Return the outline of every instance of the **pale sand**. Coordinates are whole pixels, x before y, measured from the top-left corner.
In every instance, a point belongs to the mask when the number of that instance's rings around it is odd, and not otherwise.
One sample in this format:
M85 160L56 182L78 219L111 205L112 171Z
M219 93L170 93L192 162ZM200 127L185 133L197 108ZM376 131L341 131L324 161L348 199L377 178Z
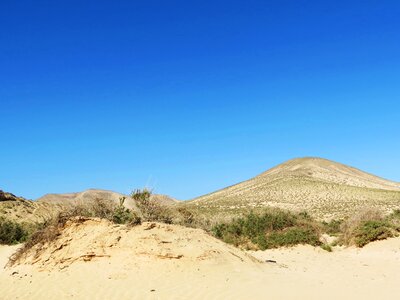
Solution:
M71 225L61 238L59 243L48 248L33 265L21 265L0 270L0 299L216 299L398 299L400 292L400 237L371 244L362 249L336 249L332 254L317 248L303 246L287 249L251 252L256 257L262 260L276 260L278 263L260 263L254 260L245 253L224 244L198 230L161 224L147 231L148 223L130 230L112 226L101 221L88 221L84 228L80 225ZM8 257L18 248L14 246L0 246L0 264L5 265ZM73 260L89 250L107 257L96 257L86 263L81 259ZM116 246L114 237L119 234L122 237ZM28 257L25 262L35 261L32 257ZM92 243L90 249L84 244L88 242ZM78 238L70 239L72 233ZM98 241L95 246L93 238ZM62 262L66 258L70 260Z

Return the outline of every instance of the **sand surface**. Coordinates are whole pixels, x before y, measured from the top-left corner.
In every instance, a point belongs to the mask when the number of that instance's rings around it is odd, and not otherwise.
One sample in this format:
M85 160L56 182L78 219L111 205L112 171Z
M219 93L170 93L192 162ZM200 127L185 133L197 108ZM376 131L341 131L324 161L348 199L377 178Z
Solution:
M332 253L308 246L299 246L294 248L252 252L246 253L226 245L201 231L178 226L147 223L132 229L111 225L103 221L91 220L76 224L69 224L58 241L39 251L30 253L18 265L0 269L0 299L220 299L397 299L400 294L400 237L370 244L362 249L337 249ZM7 258L16 250L18 246L0 246L0 263L3 267L7 262ZM262 263L254 259L250 255L260 259ZM276 260L267 264L264 260Z

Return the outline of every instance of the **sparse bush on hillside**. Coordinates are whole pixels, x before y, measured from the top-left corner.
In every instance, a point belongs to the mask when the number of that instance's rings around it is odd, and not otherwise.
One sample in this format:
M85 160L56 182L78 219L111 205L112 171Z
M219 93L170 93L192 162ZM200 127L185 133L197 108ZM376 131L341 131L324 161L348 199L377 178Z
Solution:
M213 227L212 231L215 236L226 242L237 246L241 246L253 248L254 244L258 248L264 250L264 249L275 248L283 246L291 246L299 244L304 244L319 245L319 226L308 215L302 214L296 214L286 211L275 209L270 209L261 214L256 214L252 213L242 218L235 219L228 223L222 223Z

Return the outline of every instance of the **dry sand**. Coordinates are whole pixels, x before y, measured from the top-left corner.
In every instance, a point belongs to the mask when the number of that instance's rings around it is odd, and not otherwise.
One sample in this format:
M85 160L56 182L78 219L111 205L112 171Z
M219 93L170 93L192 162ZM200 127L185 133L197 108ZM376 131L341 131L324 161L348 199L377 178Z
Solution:
M362 249L337 249L332 253L308 246L246 253L225 244L197 229L190 229L178 226L146 223L131 229L121 226L116 226L102 220L87 220L80 222L72 222L68 224L58 240L39 252L32 251L15 267L0 269L0 299L221 299L397 299L400 294L400 237L371 244ZM0 265L5 266L8 257L18 248L15 246L0 246ZM278 263L264 263L267 259ZM255 260L250 254L262 261Z

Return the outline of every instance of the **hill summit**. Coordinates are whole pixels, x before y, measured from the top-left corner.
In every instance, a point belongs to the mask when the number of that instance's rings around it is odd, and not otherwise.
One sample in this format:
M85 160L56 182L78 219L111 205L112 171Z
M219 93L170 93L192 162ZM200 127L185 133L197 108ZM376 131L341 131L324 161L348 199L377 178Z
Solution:
M400 183L393 182L362 171L358 169L336 162L327 159L311 157L304 157L290 160L267 171L258 176L263 178L272 179L287 177L302 177L332 183L347 185L357 187L371 188L375 189L394 190L400 191Z
M266 207L276 207L298 211L305 210L317 217L323 218L340 217L348 215L359 209L366 207L376 207L385 210L389 210L400 207L400 184L395 182L384 179L343 164L321 158L307 157L294 159L283 163L251 179L193 200L187 204L202 210L218 212L235 215L243 210L256 209Z

